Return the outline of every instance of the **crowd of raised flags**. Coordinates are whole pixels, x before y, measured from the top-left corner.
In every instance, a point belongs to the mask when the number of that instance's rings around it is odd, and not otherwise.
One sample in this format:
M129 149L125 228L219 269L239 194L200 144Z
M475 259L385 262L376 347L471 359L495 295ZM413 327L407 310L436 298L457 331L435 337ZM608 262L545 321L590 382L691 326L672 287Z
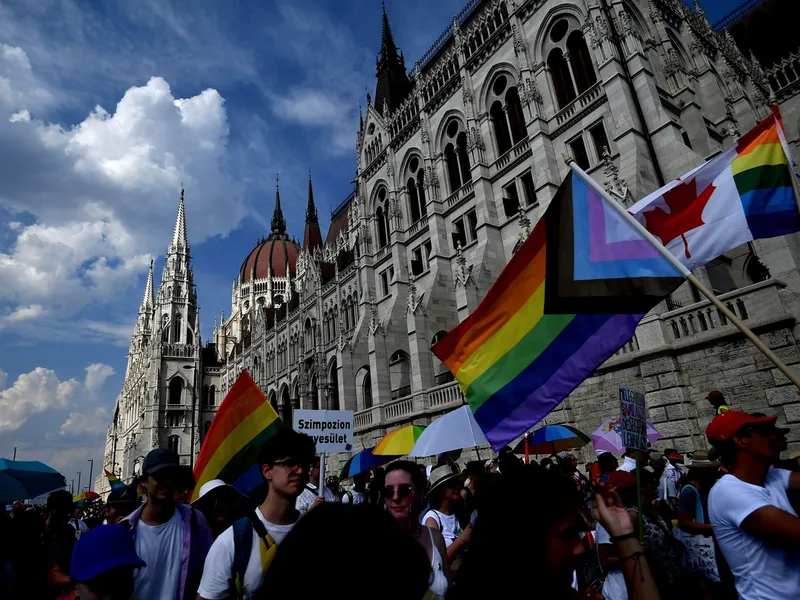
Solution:
M478 424L500 459L468 466L463 475L445 460L432 469L402 459L357 476L352 490L321 480L313 439L284 425L255 382L243 371L218 410L191 474L170 449L154 449L145 457L142 478L128 485L106 470L110 489L103 524L82 525L70 494L54 491L42 513L16 506L2 521L3 597L102 600L201 600L325 597L403 599L505 597L525 590L545 598L684 599L800 597L800 522L794 490L800 490L800 464L784 470L785 431L776 427L774 418L731 410L724 398L708 394L718 412L706 431L714 461L699 449L683 478L673 450L665 459L628 448L620 468L604 454L584 477L572 456L554 456L538 465L523 465L508 445L533 428L632 336L641 318L682 283L691 270L750 240L800 232L800 196L777 111L723 153L624 211L574 164L544 215L476 310L432 348L454 375ZM709 567L709 552L724 563L736 592L698 570L697 562ZM604 573L598 587L583 573L586 554L596 553ZM683 535L674 535L671 522L674 515ZM632 501L632 486L644 500Z

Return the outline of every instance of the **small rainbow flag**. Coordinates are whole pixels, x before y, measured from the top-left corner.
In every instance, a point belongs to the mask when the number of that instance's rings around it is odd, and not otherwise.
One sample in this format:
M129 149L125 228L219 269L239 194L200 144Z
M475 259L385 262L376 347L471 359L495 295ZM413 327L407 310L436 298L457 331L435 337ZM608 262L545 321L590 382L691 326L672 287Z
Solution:
M497 450L527 431L548 414L588 376L633 336L636 326L645 313L684 281L673 267L574 172L567 177L534 230L512 258L477 309L431 349L457 378L477 421L492 446Z
M703 265L740 245L753 240L800 232L800 214L793 184L794 177L785 136L779 114L775 107L773 114L744 135L738 142L714 158L646 197L632 207L629 211L689 269Z
M117 476L105 469L104 468L104 472L109 484L111 489L113 490L126 487L125 483L120 480Z
M234 486L245 495L251 494L264 482L256 461L261 446L284 425L262 391L247 372L243 371L229 391L221 404L201 447L194 469L196 484L193 494L195 500L203 484L213 479L221 479Z

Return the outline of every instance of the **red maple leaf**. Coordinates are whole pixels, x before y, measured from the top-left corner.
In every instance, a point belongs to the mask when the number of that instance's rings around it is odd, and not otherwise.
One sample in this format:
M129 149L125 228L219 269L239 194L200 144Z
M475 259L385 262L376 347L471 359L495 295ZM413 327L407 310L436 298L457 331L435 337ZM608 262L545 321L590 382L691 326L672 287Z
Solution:
M675 239L680 236L684 243L686 258L691 257L688 247L688 243L684 234L705 224L702 218L703 211L715 189L712 183L698 195L695 178L677 186L664 193L663 197L671 212L666 212L661 206L643 213L646 229L659 238L665 246Z

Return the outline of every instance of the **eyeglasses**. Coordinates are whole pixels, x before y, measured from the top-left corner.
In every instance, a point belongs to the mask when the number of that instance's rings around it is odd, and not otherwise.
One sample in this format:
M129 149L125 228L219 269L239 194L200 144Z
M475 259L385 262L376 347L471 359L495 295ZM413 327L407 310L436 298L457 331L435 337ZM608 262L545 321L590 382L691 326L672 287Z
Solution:
M309 473L313 466L313 462L297 459L290 458L282 461L277 461L272 463L272 466L281 466L290 471L295 470L299 470L301 469Z
M388 486L384 487L381 491L381 493L384 499L390 499L394 497L395 493L401 498L406 498L413 494L414 490L413 486L409 484L402 484L396 487Z

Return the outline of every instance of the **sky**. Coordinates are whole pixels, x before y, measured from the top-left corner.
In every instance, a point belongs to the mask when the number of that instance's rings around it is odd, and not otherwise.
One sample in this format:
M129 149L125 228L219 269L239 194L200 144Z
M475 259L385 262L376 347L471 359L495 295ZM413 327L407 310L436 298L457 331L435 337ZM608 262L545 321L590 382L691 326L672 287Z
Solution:
M281 199L290 235L302 240L309 168L324 237L332 211L352 190L359 105L375 87L375 57L380 45L381 3L377 0L295 0L291 2L232 0L139 0L130 3L111 0L4 0L0 5L0 456L44 461L85 486L92 458L95 476L102 467L103 446L117 394L123 382L128 347L151 256L155 259L156 285L174 223L182 183L185 188L187 225L200 307L202 338L209 340L214 316L230 311L230 288L241 264L260 236L267 234L274 205L276 174L280 174ZM465 5L466 0L385 0L395 39L410 68ZM702 0L711 23L737 5L732 0Z

